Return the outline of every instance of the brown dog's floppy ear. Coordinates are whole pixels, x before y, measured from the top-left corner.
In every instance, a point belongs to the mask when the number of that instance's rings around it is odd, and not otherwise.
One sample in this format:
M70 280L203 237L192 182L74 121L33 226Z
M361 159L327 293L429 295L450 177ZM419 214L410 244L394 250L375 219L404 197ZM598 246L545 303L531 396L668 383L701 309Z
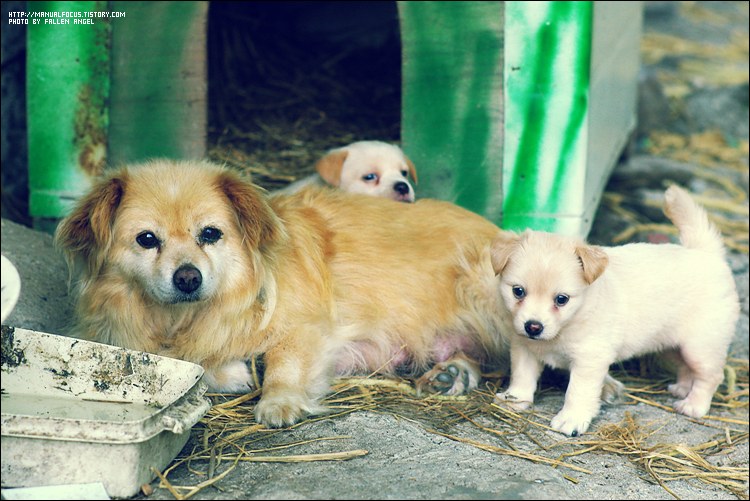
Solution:
M415 167L412 161L406 157L404 157L405 160L409 168L409 172L411 176L414 180L415 184L418 184L417 176Z
M339 186L342 168L345 160L348 155L348 151L344 150L336 150L327 154L316 163L315 168L323 180L327 183L335 187Z
M237 213L241 229L249 245L256 248L269 244L281 236L284 232L282 224L267 202L265 196L260 193L259 189L233 172L227 170L220 174L218 181L219 188L227 197Z
M502 231L499 236L495 239L491 245L491 260L494 271L496 275L500 274L507 264L509 259L513 252L515 245L519 240L520 236L514 232L508 231Z
M584 245L577 246L576 251L582 266L585 280L589 284L593 283L605 270L608 264L608 256L599 246Z
M62 220L58 226L55 235L55 244L64 250L69 263L72 263L77 255L81 255L88 265L90 272L94 272L98 264L94 262L92 258L98 254L103 255L102 251L110 246L112 239L112 226L117 209L121 202L127 183L127 171L120 171L94 185L76 204L71 213Z

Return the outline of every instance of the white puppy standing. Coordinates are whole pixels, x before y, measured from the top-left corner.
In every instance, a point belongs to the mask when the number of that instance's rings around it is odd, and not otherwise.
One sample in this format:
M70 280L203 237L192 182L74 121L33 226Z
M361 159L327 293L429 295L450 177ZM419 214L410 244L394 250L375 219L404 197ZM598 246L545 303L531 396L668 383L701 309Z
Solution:
M692 417L701 417L708 412L714 392L722 381L727 352L739 314L739 301L731 271L725 260L725 251L720 234L708 220L705 210L694 202L688 193L674 185L666 191L666 213L679 230L681 245L639 243L607 248L588 245L580 239L527 230L521 234L506 233L493 244L492 255L493 267L501 278L501 294L513 320L515 335L511 335L511 381L507 390L496 397L520 409L531 405L543 365L571 370L563 408L551 421L551 428L572 436L584 433L599 410L601 396L606 397L622 385L608 375L609 366L618 361L655 351L664 351L677 365L677 382L667 388L678 399L674 404L675 410Z
M348 192L391 198L398 201L413 202L415 197L413 188L407 179L409 175L417 182L417 177L414 165L404 154L399 147L378 141L359 141L343 147L332 149L315 164L317 173L297 181L274 193L292 194L311 184L320 184L324 182Z

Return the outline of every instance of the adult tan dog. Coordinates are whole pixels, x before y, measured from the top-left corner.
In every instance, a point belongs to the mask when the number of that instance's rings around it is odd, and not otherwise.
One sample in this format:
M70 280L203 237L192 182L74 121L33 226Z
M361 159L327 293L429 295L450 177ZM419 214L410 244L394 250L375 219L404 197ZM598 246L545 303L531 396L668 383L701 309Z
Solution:
M567 435L577 435L585 432L598 412L601 396L609 397L623 385L608 376L610 364L646 353L663 351L677 365L677 382L667 388L679 399L673 404L677 411L691 417L701 417L709 411L713 395L722 380L728 347L733 337L739 313L738 295L719 232L708 220L705 210L694 202L688 193L675 185L666 191L666 213L679 230L682 245L637 243L616 247L591 246L578 239L529 230L519 235L505 232L493 247L493 265L501 277L501 291L516 333L511 338L511 381L507 391L497 394L498 399L524 409L532 403L539 375L544 365L569 369L571 373L563 408L551 421L551 427Z
M399 147L379 141L359 141L340 148L332 149L315 164L317 173L295 182L275 193L292 194L312 184L321 185L325 183L348 192L384 197L403 202L413 202L415 198L414 190L409 181L409 175L417 182L416 168Z
M229 169L202 161L180 162L160 160L116 170L97 183L60 224L55 238L71 263L81 262L76 334L89 339L200 363L206 370L206 379L215 391L250 391L253 380L243 360L262 352L265 364L262 398L254 410L259 421L273 427L294 423L306 414L320 412L332 375L367 371L425 373L418 386L456 394L476 387L479 378L478 365L503 354L501 300L490 256L490 245L502 231L479 216L448 203L430 200L400 205L383 198L349 194L338 190L309 188L293 196L270 197Z

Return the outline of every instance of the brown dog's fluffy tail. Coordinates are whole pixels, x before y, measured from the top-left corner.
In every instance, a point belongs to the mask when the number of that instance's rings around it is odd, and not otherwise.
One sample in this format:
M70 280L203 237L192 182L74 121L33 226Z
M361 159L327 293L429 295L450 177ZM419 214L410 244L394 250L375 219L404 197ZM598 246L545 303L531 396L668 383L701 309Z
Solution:
M686 190L674 185L667 189L665 196L666 204L665 213L679 230L681 243L685 248L697 249L725 256L725 248L720 232L708 219L705 209L694 201Z

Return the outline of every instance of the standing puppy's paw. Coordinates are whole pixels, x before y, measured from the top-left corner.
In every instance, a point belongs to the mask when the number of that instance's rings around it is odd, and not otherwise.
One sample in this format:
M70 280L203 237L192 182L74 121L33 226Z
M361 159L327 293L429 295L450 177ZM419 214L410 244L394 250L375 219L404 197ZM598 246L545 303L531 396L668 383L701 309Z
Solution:
M690 400L692 399L688 396L687 398L675 401L673 407L680 413L687 416L695 418L701 418L707 414L710 409L710 402L707 403L709 404L701 403L697 405Z
M684 399L689 393L692 387L692 380L685 380L687 381L677 382L678 383L668 385L667 389L670 394L679 399Z
M601 401L611 404L620 401L623 393L625 392L625 385L608 375L605 378L601 393Z
M503 403L516 410L526 410L531 407L532 401L530 400L517 397L511 394L509 390L504 392L496 393L496 397L493 402L494 404Z
M438 392L447 395L453 396L462 394L476 388L478 385L481 375L478 365L463 354L457 354L448 360L435 365L434 368L425 374L416 382L417 393L420 397L424 388L433 393Z
M550 427L566 435L575 437L581 435L587 431L593 417L587 413L569 411L564 408L551 420Z

